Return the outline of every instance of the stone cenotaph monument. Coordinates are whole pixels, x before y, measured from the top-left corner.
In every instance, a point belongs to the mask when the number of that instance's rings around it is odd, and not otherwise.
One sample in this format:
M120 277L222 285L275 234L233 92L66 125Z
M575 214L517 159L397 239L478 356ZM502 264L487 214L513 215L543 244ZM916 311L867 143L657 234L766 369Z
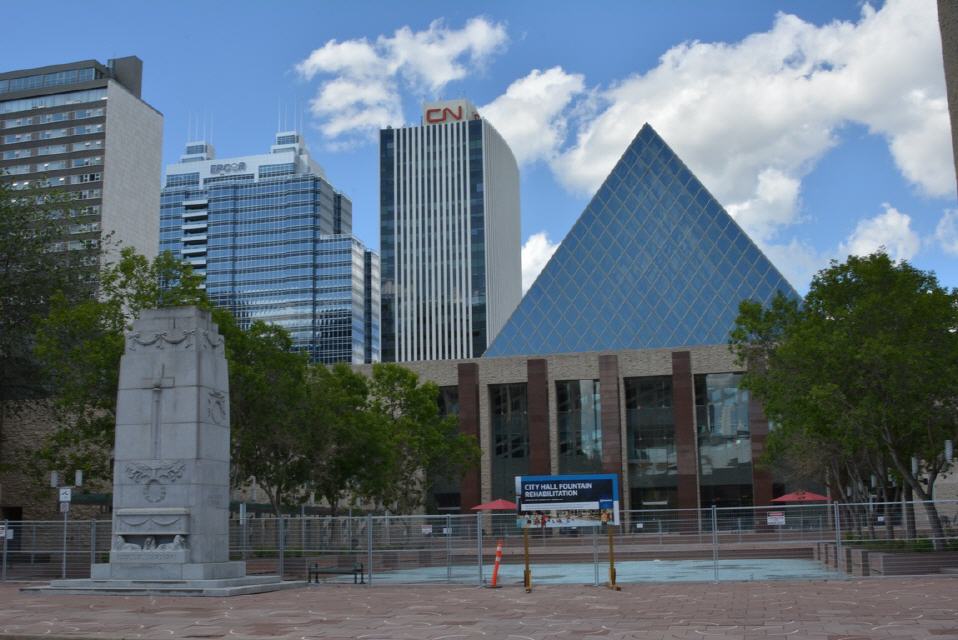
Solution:
M121 359L116 422L112 535L109 563L93 564L90 580L62 580L52 582L45 592L150 593L193 595L234 595L272 590L299 583L284 583L276 576L245 576L245 562L229 560L229 493L230 431L228 373L223 340L208 312L192 307L145 310L126 336L125 353Z

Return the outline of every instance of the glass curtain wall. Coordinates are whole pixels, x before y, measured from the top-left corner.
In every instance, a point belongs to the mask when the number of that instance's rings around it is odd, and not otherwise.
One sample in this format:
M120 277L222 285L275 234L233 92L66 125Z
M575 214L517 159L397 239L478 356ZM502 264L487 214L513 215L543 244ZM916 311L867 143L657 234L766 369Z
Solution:
M489 390L492 437L493 442L492 459L492 498L515 499L515 476L529 473L529 441L527 387L526 382L500 385L489 385Z
M432 489L432 503L430 511L441 513L459 513L461 505L460 478L438 477L434 482ZM459 395L457 386L440 386L438 399L440 416L445 417L454 416L458 418L459 412Z
M751 447L748 412L749 392L740 388L741 374L725 373L720 374L701 374L695 376L695 395L698 432L698 442L701 506L706 507L713 505L723 507L752 506L752 470Z
M556 381L556 393L559 451L559 469L561 474L602 472L602 440L600 410L600 389L598 380Z
M677 508L677 460L672 402L672 380L670 376L625 378L627 446L630 498L631 509Z

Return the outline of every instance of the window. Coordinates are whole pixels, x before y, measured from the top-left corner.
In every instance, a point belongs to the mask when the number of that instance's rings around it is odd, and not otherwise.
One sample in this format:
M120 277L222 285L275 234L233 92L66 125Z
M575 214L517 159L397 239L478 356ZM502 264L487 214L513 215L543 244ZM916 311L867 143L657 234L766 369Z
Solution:
M632 509L657 508L675 508L677 495L677 457L675 441L675 430L672 406L672 380L670 376L658 376L639 378L626 378L624 382L626 401L627 452L631 503Z
M98 140L89 140L81 142L73 143L72 148L75 151L97 149L101 149L103 146L103 140L102 139Z
M37 155L48 155L64 153L68 151L68 145L49 145L51 146L37 147Z
M72 161L72 167L81 167L99 165L103 165L103 160L102 156L88 156L90 157L77 158Z
M3 141L6 144L13 144L22 142L26 142L32 140L32 133L23 133L19 134L9 134L4 136Z
M600 410L599 380L556 381L556 403L557 409L560 473L598 472L602 470L602 440Z
M103 124L93 124L89 125L83 125L74 127L74 135L83 135L99 133L103 131Z
M16 165L8 166L4 168L0 168L0 173L6 172L9 175L20 175L30 173L30 169L31 165L27 164L22 165Z
M90 173L82 174L71 176L71 184L80 184L100 181L102 174L98 172L94 173Z
M65 137L69 134L69 129L65 128L55 129L45 130L38 132L38 139L44 140L47 139L52 139L56 138Z
M44 124L48 123L64 121L69 119L69 112L58 112L56 113L51 113L43 114L37 118L39 118L39 122Z
M514 477L528 472L529 449L527 403L527 383L489 385L489 395L493 444L492 457L493 493L498 497L515 497Z
M9 150L3 152L3 159L5 160L23 158L31 156L31 150L27 149L18 149L16 150Z
M751 456L751 445L748 414L749 392L740 388L741 374L733 373L695 375L695 397L698 428L698 442L702 506L752 506L751 485L752 481Z

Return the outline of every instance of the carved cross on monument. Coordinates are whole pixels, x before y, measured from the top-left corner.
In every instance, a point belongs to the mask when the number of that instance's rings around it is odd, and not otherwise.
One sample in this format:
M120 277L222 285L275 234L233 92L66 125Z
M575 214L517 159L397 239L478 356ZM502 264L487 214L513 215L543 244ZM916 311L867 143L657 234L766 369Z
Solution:
M164 388L172 388L174 385L174 378L170 377L165 377L165 364L157 364L153 366L153 377L144 380L144 384L152 389L151 428L151 458L155 460L161 459L160 433L160 422L161 394Z

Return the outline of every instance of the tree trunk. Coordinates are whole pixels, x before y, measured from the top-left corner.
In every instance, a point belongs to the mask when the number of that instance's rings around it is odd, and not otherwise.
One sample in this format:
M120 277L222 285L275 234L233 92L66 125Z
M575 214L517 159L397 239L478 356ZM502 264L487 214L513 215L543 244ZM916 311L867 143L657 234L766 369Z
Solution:
M903 497L902 516L905 527L905 538L908 540L913 540L917 537L915 517L913 505L913 492L911 486L906 484L903 490Z

